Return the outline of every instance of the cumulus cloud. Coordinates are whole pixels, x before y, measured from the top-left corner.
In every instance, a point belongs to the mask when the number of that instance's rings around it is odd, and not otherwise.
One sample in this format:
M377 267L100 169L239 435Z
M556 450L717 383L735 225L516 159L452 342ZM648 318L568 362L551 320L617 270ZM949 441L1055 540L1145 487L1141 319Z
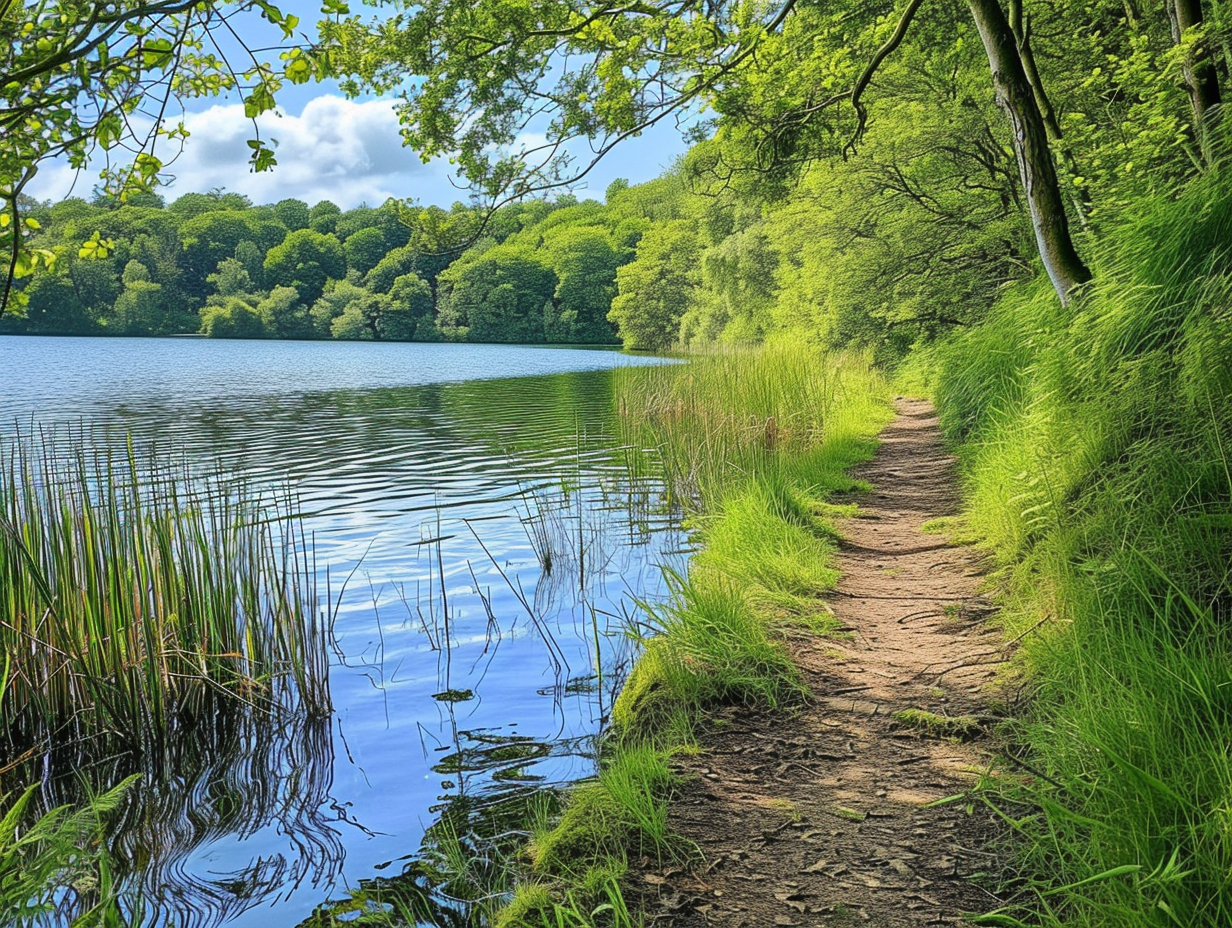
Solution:
M189 191L205 192L217 188L246 195L256 203L271 203L291 196L311 204L327 198L346 210L364 202L375 205L390 197L418 199L426 203L448 204L464 196L449 181L447 164L437 161L424 165L416 154L402 146L397 119L389 100L352 101L336 96L321 96L307 102L299 116L279 110L260 119L262 137L275 149L278 164L271 172L252 173L248 163L253 128L239 104L222 104L185 116L185 125L190 134L182 151L166 169L175 180L161 192L170 200ZM79 176L65 164L56 164L44 169L28 189L34 197L58 199L70 194L88 197L97 177L91 172Z
M219 105L188 116L185 123L191 135L171 169L177 179L167 194L223 188L250 196L254 202L273 202L290 196L311 204L327 198L345 209L363 202L378 204L390 196L434 202L458 198L442 164L423 164L415 154L402 146L396 116L389 101L352 101L334 96L322 96L309 101L297 117L283 112L268 114L261 121L262 135L275 149L279 165L272 171L254 175L247 166L252 125L244 119L242 105Z
M298 116L280 110L261 117L261 136L275 148L278 165L270 172L252 173L248 164L252 127L240 104L220 104L184 117L190 135L182 152L167 169L176 180L162 191L169 201L186 192L205 192L219 188L249 196L256 203L271 203L291 196L311 204L328 199L346 210L365 202L375 206L391 196L445 207L467 195L450 182L449 164L439 158L425 165L413 151L403 147L392 102L385 100L352 101L332 94L309 99ZM620 175L636 183L658 175L683 148L677 136L662 135L628 141L587 178L580 195L601 195L608 182ZM27 191L39 199L60 199L71 194L88 197L97 179L95 172L76 173L63 163L46 166ZM520 141L528 145L542 139L529 135Z

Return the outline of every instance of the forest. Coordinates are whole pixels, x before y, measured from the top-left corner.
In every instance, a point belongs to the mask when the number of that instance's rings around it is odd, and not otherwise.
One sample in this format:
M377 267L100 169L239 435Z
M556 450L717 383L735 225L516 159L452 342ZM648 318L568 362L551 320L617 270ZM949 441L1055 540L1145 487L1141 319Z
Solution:
M458 204L452 212L428 207L418 216L396 202L344 211L326 200L311 207L293 198L257 208L239 194L185 194L166 206L157 193L138 194L119 205L71 199L29 210L41 232L31 244L57 255L55 271L30 281L21 291L27 299L24 315L0 318L0 333L151 336L201 333L217 338L311 338L609 344L615 331L604 317L615 287L615 268L629 260L643 220L633 213L567 197L508 206L485 223L482 237L460 256L445 252L452 237L479 224L475 210ZM82 244L96 233L104 251L82 255Z
M224 191L162 199L156 166L106 178L94 199L39 204L21 192L32 164L119 138L104 117L55 108L113 66L79 44L46 70L47 101L5 83L2 247L13 256L0 332L596 344L692 355L697 373L621 393L621 409L648 429L637 438L678 469L703 552L613 713L620 738L555 829L536 834L513 905L495 925L622 924L607 893L634 859L672 853L662 830L674 756L693 750L698 720L720 705L778 711L799 687L780 644L816 618L801 604L835 583L821 566L835 546L828 492L856 488L844 475L884 422L894 393L931 397L960 472L961 513L941 521L950 540L979 546L1007 655L996 717L997 757L962 803L992 809L1012 850L978 923L1009 926L1225 926L1232 923L1232 768L1227 749L1232 712L1232 131L1223 111L1232 83L1232 3L1212 0L765 2L542 3L531 0L426 0L372 17L328 1L316 38L229 83L200 48L184 80L215 74L214 91L239 90L254 114L272 108L279 82L336 79L347 92L394 94L406 144L422 157L451 156L475 197L448 210L395 202L349 210L290 199L265 207ZM693 145L663 176L644 184L613 183L600 203L570 194L594 154L619 161L622 140L675 118ZM125 92L145 95L171 60L137 45ZM251 142L254 169L269 169L274 155L259 138ZM542 145L517 149L522 133L546 121ZM247 5L276 25L284 15L261 3Z
M329 201L255 206L235 193L186 194L165 205L157 191L24 205L34 227L27 244L56 255L54 271L17 281L29 308L0 318L6 332L147 335L201 333L212 336L624 344L627 348L659 350L711 343L751 344L787 331L828 346L869 346L886 360L983 320L1008 284L1032 278L1039 266L1030 202L1007 123L990 90L987 60L976 29L963 9L927 8L864 92L867 121L816 100L816 87L837 87L862 64L855 41L871 49L896 23L887 5L837 29L813 9L798 11L781 32L761 41L759 66L740 72L739 87L715 98L713 118L697 126L708 134L661 179L632 188L615 182L602 203L565 194L510 203L490 212L481 205L421 208L394 202L342 212ZM1227 52L1223 4L1209 4L1206 32L1176 33L1175 11L1109 1L1077 10L1050 4L1010 10L1055 165L1055 183L1082 272L1129 215L1210 171L1218 159L1218 119L1199 117L1205 81L1217 89Z

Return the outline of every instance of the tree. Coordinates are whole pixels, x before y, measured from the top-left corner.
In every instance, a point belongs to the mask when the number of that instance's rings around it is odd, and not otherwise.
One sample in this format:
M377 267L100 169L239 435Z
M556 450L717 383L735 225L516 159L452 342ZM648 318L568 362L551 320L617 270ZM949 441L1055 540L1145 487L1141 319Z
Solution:
M681 340L687 343L693 341L712 342L722 338L738 342L756 342L765 334L769 321L769 308L777 295L776 274L780 260L764 228L760 225L735 232L707 250L701 260L702 299L695 301L694 307L682 319Z
M285 226L288 231L296 231L309 228L311 220L310 210L306 203L298 199L288 198L277 202L272 208L275 218Z
M361 276L366 275L385 257L388 251L385 242L385 236L381 229L374 227L368 227L357 231L347 238L344 245L348 270Z
M559 281L554 296L554 313L545 333L548 341L590 344L603 344L613 342L616 333L607 315L616 292L616 270L629 259L613 246L607 235L600 227L565 227L545 242L545 251Z
M334 234L341 214L341 209L335 204L327 200L323 200L314 205L309 212L309 227L315 231L325 234Z
M218 210L198 214L180 225L178 234L182 245L185 275L184 290L201 301L208 291L207 277L216 270L220 262L237 254L237 250L243 242L252 242L260 252L265 252L281 241L286 234L278 223L260 219L254 211Z
M0 320L0 332L11 332L27 334L81 335L94 334L98 331L97 323L91 316L86 306L81 303L71 281L65 273L59 271L34 277L25 288L25 294L28 301L24 318L8 314Z
M439 276L441 330L459 333L465 329L469 341L484 342L528 343L544 341L543 305L552 300L557 283L556 275L533 250L505 245L485 252L473 260L457 262Z
M1079 255L1074 244L1044 121L1031 83L1027 76L1015 37L999 0L967 0L989 59L998 104L1008 117L1026 199L1040 257L1061 301L1067 303L1074 289L1091 279L1091 273Z
M235 259L241 263L247 272L254 286L258 289L263 288L265 283L264 268L264 262L266 250L255 242L248 240L241 240L236 246L234 254Z
M256 14L278 28L284 40L291 37L298 22L266 0L203 2L196 0L116 0L108 3L62 0L29 3L1 0L0 5L0 216L0 251L7 257L7 270L0 285L0 315L8 308L14 281L51 265L55 259L48 251L28 248L29 235L39 228L24 221L21 193L43 164L61 157L80 170L94 157L104 157L103 190L120 202L157 184L163 164L161 147L178 145L185 135L182 124L166 118L175 99L238 90L244 95L246 114L252 118L274 106L274 92L283 80L304 81L329 69L306 49L290 48L283 52L278 69L258 59L240 39L241 50L252 66L226 61L226 49L214 44L215 30L226 34L231 51L239 34L228 20L236 14ZM257 134L251 144L253 169L266 170L274 164L273 152ZM341 4L330 2L325 10L339 13Z
M390 305L382 322L382 338L395 340L427 339L432 336L434 305L431 285L416 274L412 273L397 278L389 291Z
M328 283L321 297L313 303L310 313L315 331L321 337L330 337L332 323L346 312L351 302L367 294L369 291L347 280L337 280Z
M227 258L220 262L216 272L208 276L207 281L212 285L216 296L224 298L251 293L254 289L252 280L243 263L234 258Z
M332 321L330 331L334 338L346 340L373 340L381 338L382 319L392 306L392 301L388 295L365 292L348 304L344 313Z
M1182 48L1182 81L1189 97L1193 113L1194 133L1204 160L1210 165L1215 160L1211 142L1220 115L1222 99L1218 73L1205 28L1205 19L1201 0L1169 0L1167 7L1174 42Z
M391 289L396 279L406 274L416 273L418 265L418 252L408 245L388 251L368 273L365 279L365 283L368 289L374 292L385 293Z
M321 296L327 280L344 278L346 271L346 263L342 245L336 237L305 229L288 233L282 243L269 251L265 259L264 266L267 282L276 286L296 288L301 300L310 304Z
M667 0L629 5L602 2L547 5L527 0L427 0L372 27L354 20L322 33L325 41L349 49L345 66L371 87L404 91L399 105L405 140L424 157L451 154L482 197L493 203L574 182L592 167L571 165L568 145L573 138L588 137L599 159L627 138L693 106L711 104L723 115L749 116L750 85L771 85L761 98L775 101L763 115L764 146L778 170L809 157L805 136L850 133L845 152L856 147L867 124L866 94L879 69L910 33L924 0L904 0L897 15L887 19L880 5L845 3L817 5L790 0L769 6L706 0ZM1000 0L968 0L967 9L982 38L999 103L1007 114L1040 255L1062 301L1090 276L1073 243L1042 116ZM826 40L845 49L811 85L801 88L783 83L773 67L775 47L785 34L798 49ZM552 115L544 145L515 148L520 133L545 110Z
M148 335L165 334L167 330L161 285L151 282L148 269L138 261L132 259L126 266L122 277L124 288L115 301L113 327L117 334L132 335Z
M195 192L189 192L177 198L167 207L168 211L184 219L190 219L219 209L218 198L207 194Z
M261 315L255 307L240 296L227 297L221 304L208 305L201 310L201 330L208 338L268 338L271 333Z
M268 296L259 302L255 308L255 312L269 333L275 338L310 338L313 333L311 321L306 309L300 301L300 293L295 287L281 286L273 289Z
M676 343L680 320L691 304L698 282L698 268L701 251L696 233L689 223L679 220L652 227L639 242L635 261L618 269L616 276L618 294L611 304L609 319L616 325L626 349L664 350Z

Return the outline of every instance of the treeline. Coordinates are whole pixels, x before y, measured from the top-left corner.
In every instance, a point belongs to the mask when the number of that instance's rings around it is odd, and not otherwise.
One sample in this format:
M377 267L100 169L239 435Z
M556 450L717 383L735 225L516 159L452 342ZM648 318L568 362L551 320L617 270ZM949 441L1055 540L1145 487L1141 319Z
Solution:
M28 303L24 315L0 316L0 333L154 335L201 333L215 337L490 341L495 342L614 343L617 333L606 317L615 289L616 269L633 258L635 244L649 223L635 208L608 207L569 196L508 206L489 217L465 206L411 210L394 202L344 211L327 200L310 207L295 198L260 207L238 193L185 194L166 206L158 194L137 194L121 205L98 197L92 204L78 198L33 207L28 214L40 226L36 245L57 255L53 270L24 282ZM460 255L449 251L458 240L471 243Z

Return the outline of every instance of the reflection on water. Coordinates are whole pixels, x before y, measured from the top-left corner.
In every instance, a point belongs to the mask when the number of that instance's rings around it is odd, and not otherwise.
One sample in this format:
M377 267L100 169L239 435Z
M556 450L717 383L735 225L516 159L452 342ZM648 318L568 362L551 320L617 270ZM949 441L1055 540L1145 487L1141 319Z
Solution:
M13 421L85 421L113 428L113 436L182 449L197 468L295 488L315 543L319 585L335 621L336 657L329 676L335 717L321 721L217 711L176 735L164 757L101 757L80 746L71 764L96 789L137 770L144 774L114 830L113 848L128 873L139 874L148 924L295 926L330 898L394 885L422 923L464 924L491 880L483 874L525 826L527 810L558 785L593 771L592 746L631 654L623 623L639 599L661 594L660 565L684 557L673 514L663 512L651 465L615 439L609 368L626 361L611 353L474 346L364 345L0 338L0 388ZM49 776L64 760L49 756L26 766L24 776L43 780L47 803L74 797L74 780Z

